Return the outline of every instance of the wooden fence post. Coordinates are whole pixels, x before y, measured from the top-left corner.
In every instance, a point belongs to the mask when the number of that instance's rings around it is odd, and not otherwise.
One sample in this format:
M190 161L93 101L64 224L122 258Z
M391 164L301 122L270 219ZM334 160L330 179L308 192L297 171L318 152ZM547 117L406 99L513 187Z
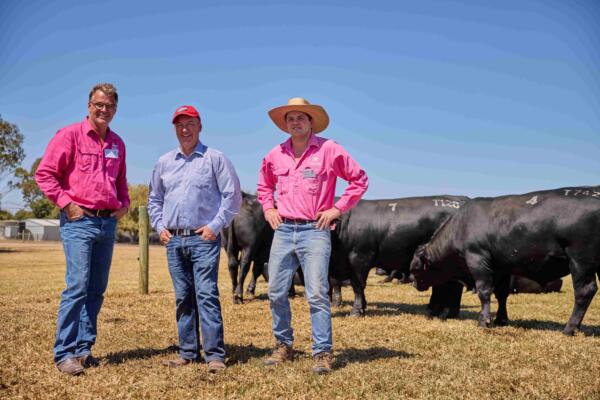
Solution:
M139 280L140 294L148 294L149 258L149 218L146 206L139 206L139 248L139 261L140 269Z

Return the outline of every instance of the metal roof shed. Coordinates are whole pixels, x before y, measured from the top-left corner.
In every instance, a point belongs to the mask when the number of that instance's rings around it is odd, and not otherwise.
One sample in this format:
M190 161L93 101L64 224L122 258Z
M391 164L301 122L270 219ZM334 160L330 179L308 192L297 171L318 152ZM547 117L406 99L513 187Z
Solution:
M38 241L43 240L56 241L60 241L60 219L26 219L25 222L25 229L31 233L31 239Z

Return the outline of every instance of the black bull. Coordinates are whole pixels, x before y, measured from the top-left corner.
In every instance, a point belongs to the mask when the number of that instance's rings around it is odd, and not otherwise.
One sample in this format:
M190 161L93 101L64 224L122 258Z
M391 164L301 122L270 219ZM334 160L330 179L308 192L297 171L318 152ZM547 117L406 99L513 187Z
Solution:
M417 246L426 242L441 223L449 216L461 207L468 198L452 196L433 196L384 200L364 200L359 202L357 206L341 217L332 236L332 255L330 265L330 276L334 282L350 279L355 295L355 300L351 315L362 315L366 308L364 288L369 270L376 265L389 271L400 270L407 275L411 258ZM223 232L224 246L227 251L235 303L241 303L243 295L243 284L253 262L253 282L263 271L263 266L268 260L273 232L264 219L261 208L255 196L244 193L242 207L231 226ZM446 301L443 295L434 297L431 301ZM460 291L457 300L460 304ZM238 263L240 273L238 278Z
M240 305L243 301L243 285L252 263L254 263L252 285L261 274L266 273L264 266L268 261L270 249L273 238L273 230L264 218L262 209L255 196L242 192L243 199L239 214L235 217L230 226L222 231L223 244L228 257L228 268L232 282L233 296L233 302ZM252 295L254 291L254 287L249 287L247 294ZM238 281L238 265L240 274Z
M564 334L572 334L578 329L597 289L596 276L599 272L600 260L600 187L578 187L534 192L522 195L512 195L493 198L477 198L470 201L441 226L429 243L419 248L411 263L411 270L418 290L424 290L430 286L467 275L473 277L482 306L479 321L481 326L491 326L490 298L493 291L498 300L497 324L505 324L508 320L506 304L509 288L508 282L511 274L523 276L543 284L568 274L572 275L575 298L572 314L564 329Z
M468 201L468 197L441 195L443 196L420 197L380 200L362 200L352 209L341 217L332 236L332 252L329 275L338 281L350 279L355 297L351 315L363 315L367 305L364 290L370 269L376 266L387 271L398 270L407 275L414 252L419 245L426 243L443 221L458 210Z

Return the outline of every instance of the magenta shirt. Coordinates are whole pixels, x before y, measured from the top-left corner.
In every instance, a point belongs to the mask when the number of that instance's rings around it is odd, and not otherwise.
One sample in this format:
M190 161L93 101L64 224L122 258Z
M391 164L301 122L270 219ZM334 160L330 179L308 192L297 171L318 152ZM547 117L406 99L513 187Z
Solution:
M36 182L45 195L62 209L71 202L92 209L117 209L130 206L126 176L125 146L121 138L108 128L105 143L101 146L99 137L86 118L81 122L73 124L59 130L51 140L38 167L35 176Z
M334 207L335 188L337 176L349 182L348 186L339 200L335 202L335 206L343 213L347 211L357 203L368 188L368 179L366 173L349 155L341 146L332 140L311 135L307 148L296 164L291 145L291 138L271 150L263 160L259 175L259 180L257 188L258 200L262 205L264 211L275 207L274 191L277 193L277 208L281 217L315 220L318 212Z

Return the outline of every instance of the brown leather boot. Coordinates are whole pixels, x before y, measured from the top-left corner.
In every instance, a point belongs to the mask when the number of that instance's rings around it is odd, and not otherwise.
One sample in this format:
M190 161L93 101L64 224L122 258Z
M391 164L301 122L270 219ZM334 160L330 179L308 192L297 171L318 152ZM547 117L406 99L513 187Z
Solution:
M167 360L161 361L162 365L170 367L175 368L181 367L192 363L192 360L186 359L179 357L179 358L171 360Z
M264 364L269 366L272 365L276 365L287 361L291 361L293 358L293 351L292 346L289 346L283 343L277 342L276 346L271 355L264 360Z
M328 373L332 370L333 358L332 353L327 351L316 354L313 358L314 362L313 372L317 374L323 374Z
M224 362L220 360L212 360L208 362L208 371L211 373L216 373L226 368L226 366Z
M72 357L62 361L56 364L57 369L61 372L73 376L81 374L84 372L84 368L76 357Z

